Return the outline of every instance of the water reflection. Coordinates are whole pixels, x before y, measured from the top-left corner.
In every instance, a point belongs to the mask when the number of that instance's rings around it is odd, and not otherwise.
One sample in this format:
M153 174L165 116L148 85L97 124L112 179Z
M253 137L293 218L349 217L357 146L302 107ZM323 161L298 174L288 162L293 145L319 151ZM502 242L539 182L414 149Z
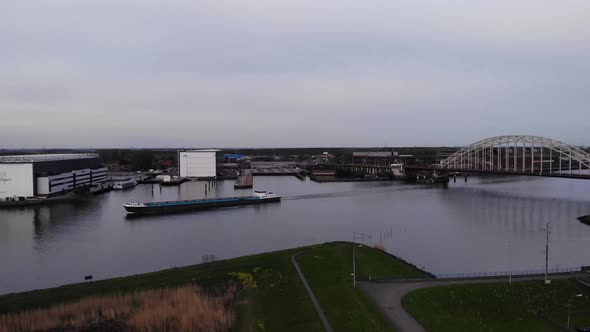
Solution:
M191 182L175 187L161 187L157 185L140 185L128 191L116 191L82 202L13 210L0 210L0 264L4 267L0 279L0 293L51 286L80 281L83 275L91 274L99 279L197 263L203 255L214 254L218 259L334 240L351 240L354 231L373 235L363 239L367 245L382 244L387 250L435 273L478 272L505 270L507 266L506 243L512 243L514 265L523 269L540 268L544 262L544 226L551 221L551 266L569 266L590 265L588 258L581 255L590 243L590 227L580 223L576 218L590 213L590 188L585 181L523 177L469 177L467 184L462 177L446 187L385 182L335 183L319 184L288 177L255 177L255 189L276 191L284 195L281 203L146 217L127 217L121 204L131 201L157 201L250 195L250 190L233 190L233 181L221 181L212 187L206 182Z
M583 232L579 232L580 224L577 218L590 211L590 202L559 199L537 198L528 198L517 195L507 195L503 193L492 192L467 188L458 188L451 194L441 193L441 198L449 208L453 209L455 213L462 213L467 217L458 219L483 226L501 227L502 231L519 239L527 239L546 227L547 222L551 224L552 237L557 238L568 238L573 239L587 237Z

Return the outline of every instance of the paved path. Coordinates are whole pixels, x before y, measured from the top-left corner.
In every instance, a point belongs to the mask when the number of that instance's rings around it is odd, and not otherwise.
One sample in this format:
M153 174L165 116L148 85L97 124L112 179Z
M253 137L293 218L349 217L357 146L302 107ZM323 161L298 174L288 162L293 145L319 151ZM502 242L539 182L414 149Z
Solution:
M311 300L320 319L324 327L327 332L334 332L334 331L321 308L319 303L316 298L312 290L306 280L296 260L296 256L303 252L299 252L291 256L291 260L305 288Z
M372 299L375 304L392 323L398 332L427 332L402 306L402 300L405 295L415 290L428 287L461 284L486 283L491 283L506 282L506 278L495 278L485 279L479 278L477 279L434 280L425 281L378 283L359 282L359 284L362 290ZM543 280L543 277L535 276L521 278L513 277L513 281ZM577 275L553 275L550 279L567 279Z

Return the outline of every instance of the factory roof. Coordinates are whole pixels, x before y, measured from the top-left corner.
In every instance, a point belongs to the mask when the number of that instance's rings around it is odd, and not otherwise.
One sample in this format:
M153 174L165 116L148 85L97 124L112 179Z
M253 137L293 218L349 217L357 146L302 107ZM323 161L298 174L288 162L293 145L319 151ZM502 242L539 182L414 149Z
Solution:
M99 154L89 153L83 154L46 154L24 155L14 155L0 156L0 163L32 163L41 162L56 161L71 160L86 159L99 158Z
M393 153L389 151L362 151L360 152L353 152L353 157L389 157L393 156Z

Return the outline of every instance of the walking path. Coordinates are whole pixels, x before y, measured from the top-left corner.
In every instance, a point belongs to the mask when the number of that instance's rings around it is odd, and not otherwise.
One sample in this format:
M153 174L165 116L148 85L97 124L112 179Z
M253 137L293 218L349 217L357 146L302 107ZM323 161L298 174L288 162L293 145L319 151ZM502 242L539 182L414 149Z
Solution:
M291 260L305 288L311 300L320 319L324 327L327 332L334 332L334 331L326 317L323 311L312 290L306 280L296 260L296 256L303 252L299 252L291 256Z
M488 283L496 283L505 281L506 278L498 279L500 278L476 278L478 279L429 280L406 282L376 283L360 282L359 284L362 290L372 299L375 304L381 311L392 323L398 332L427 332L402 306L402 300L404 296L413 291L418 289L439 286L465 284ZM521 281L538 280L544 278L537 276L530 276L528 277L513 277L514 282ZM551 279L567 279L578 275L562 275L551 276Z

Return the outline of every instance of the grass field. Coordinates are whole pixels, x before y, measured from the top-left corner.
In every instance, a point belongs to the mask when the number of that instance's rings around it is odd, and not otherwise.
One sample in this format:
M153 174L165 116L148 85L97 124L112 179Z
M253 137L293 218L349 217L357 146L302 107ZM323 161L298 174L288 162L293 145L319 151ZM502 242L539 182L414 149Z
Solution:
M71 285L50 289L0 296L0 313L12 312L54 305L59 303L76 301L87 296L134 292L140 290L179 286L189 284L197 284L204 289L224 289L229 282L234 281L242 282L247 285L239 297L237 331L323 331L321 324L290 260L291 255L301 249L287 250L174 269L128 277Z
M417 290L407 295L403 303L405 308L430 332L489 331L515 332L528 331L545 332L556 331L564 331L567 322L568 302L571 296L583 293L585 297L575 298L572 302L571 327L590 327L590 290L580 288L574 281L566 280L554 280L552 284L547 286L541 281L516 282L511 285L504 283L459 285L453 286L441 286Z
M191 266L127 277L65 286L56 288L0 296L0 314L12 313L41 308L46 308L65 303L74 303L98 295L126 294L145 290L178 287L195 284L206 292L224 291L230 283L242 284L242 289L238 294L236 331L324 331L320 321L290 260L292 254L306 250L299 258L301 266L322 305L327 312L328 318L337 331L391 331L390 325L368 301L358 288L353 289L351 276L352 264L351 260L352 248L350 243L338 242L309 247L286 250ZM358 278L370 276L425 275L414 268L376 249L365 247L357 248Z
M352 279L352 246L348 244L333 243L314 247L313 249L298 255L297 260L333 328L337 331L394 331L391 325L369 301L359 288L353 288ZM390 276L414 276L429 277L428 275L377 249L364 246L356 249L357 274L362 280L371 276L385 277Z

